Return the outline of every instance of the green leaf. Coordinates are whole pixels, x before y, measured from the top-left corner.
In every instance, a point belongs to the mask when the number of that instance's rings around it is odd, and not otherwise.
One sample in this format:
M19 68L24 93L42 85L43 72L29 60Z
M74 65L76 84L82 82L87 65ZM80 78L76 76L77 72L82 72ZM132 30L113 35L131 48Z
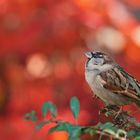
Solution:
M81 140L80 137L76 137L74 138L70 138L67 140Z
M69 122L65 122L67 123L64 123L65 129L65 131L67 131L70 137L72 134L72 130L73 132L72 127L72 126Z
M90 136L93 136L97 134L97 133L95 129L91 129L89 132Z
M137 122L136 125L138 127L140 127L140 123Z
M52 133L56 131L60 131L64 130L63 126L61 125L57 125L49 129L48 133Z
M45 127L46 122L43 122L39 123L38 126L37 124L35 128L37 129L35 130L38 130L42 128L44 125Z
M50 108L50 104L53 104L50 102L45 102L42 107L42 113L45 118L47 114L47 112L48 112Z
M71 133L69 133L69 138L72 138L70 139L75 138L79 138L81 136L82 132L81 127L76 125L74 125L70 128L72 128Z
M101 130L107 129L111 129L114 125L113 123L109 122L108 122L104 124L100 124L99 127Z
M54 104L50 104L50 111L53 116L53 117L57 117L57 109L55 105Z
M87 128L82 128L82 134L86 134L87 133L91 135L89 136L93 136L96 135L96 130L92 127L85 127Z
M51 120L53 119L49 119L49 120L41 122L42 123L37 124L35 128L37 129L35 130L38 130L45 126L47 124L53 121Z
M45 118L48 112L49 111L50 111L54 118L55 117L57 116L57 109L55 105L51 102L45 102L42 107L42 113Z
M75 119L77 119L80 111L80 106L79 101L77 97L72 97L71 102L70 100L70 104L71 110Z
M36 122L38 119L36 115L36 114L35 110L32 110L31 113L29 113L25 114L25 119L27 120L31 120L32 122Z
M65 131L69 133L70 135L72 131L72 125L70 123L66 122L62 123L64 122L59 122L59 124L51 128L50 128L48 132L51 133L55 131Z
M26 113L24 116L25 120L30 120L30 113Z
M140 136L136 137L135 138L134 140L140 140Z
M68 133L69 139L70 140L80 140L80 136L82 135L81 127L76 125L72 125L68 122L58 122L60 123L55 126L51 128L50 127L49 133L51 133L57 131L66 131Z
M139 135L140 135L140 134L137 130L133 129L127 133L127 138L135 137Z

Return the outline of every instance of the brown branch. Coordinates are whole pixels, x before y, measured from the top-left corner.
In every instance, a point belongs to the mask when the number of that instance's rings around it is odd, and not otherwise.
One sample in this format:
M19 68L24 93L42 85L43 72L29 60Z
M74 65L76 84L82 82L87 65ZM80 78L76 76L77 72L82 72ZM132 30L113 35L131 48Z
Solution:
M108 117L108 116L112 117L113 123L119 128L123 129L128 132L130 130L135 128L136 130L140 131L140 122L139 122L126 111L121 111L118 115L118 113L120 110L120 108L116 106L109 106L105 107L105 108L101 110L101 113ZM117 118L116 116L117 114Z
M121 140L127 140L129 139L119 137L116 135L110 134L104 131L98 130L96 130L96 132L97 134L105 136L110 137L113 139L113 138L116 139L114 138Z

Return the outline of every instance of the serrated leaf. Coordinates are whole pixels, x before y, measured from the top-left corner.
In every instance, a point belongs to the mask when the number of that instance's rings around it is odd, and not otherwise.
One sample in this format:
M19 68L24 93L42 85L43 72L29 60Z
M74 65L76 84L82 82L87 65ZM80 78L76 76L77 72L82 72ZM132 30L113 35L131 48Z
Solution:
M74 117L76 120L78 118L80 110L80 105L79 101L77 97L72 97L72 98L70 102L70 107Z
M42 107L42 113L45 118L48 112L49 111L50 111L54 118L55 117L57 116L57 109L55 105L51 102L45 102Z

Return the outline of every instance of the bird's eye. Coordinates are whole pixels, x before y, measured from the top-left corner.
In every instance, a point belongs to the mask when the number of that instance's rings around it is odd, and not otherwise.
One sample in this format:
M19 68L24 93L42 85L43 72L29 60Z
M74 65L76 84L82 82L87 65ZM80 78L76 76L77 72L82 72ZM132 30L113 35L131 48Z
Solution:
M104 56L100 54L99 57L100 58L102 58Z
M93 56L95 58L103 58L103 55L98 53L94 53Z
M99 56L97 54L93 54L93 58L98 58Z

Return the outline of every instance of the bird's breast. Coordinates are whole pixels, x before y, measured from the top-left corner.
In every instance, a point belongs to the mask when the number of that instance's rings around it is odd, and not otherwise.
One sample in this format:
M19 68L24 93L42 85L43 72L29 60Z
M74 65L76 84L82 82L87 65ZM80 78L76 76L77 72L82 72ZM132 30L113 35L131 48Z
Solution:
M129 101L125 96L125 98L122 96L118 94L112 93L112 92L108 90L103 87L103 82L100 76L101 75L97 75L86 73L85 78L86 76L86 81L87 81L94 94L97 96L107 104L117 105L121 105L128 104L129 102Z

